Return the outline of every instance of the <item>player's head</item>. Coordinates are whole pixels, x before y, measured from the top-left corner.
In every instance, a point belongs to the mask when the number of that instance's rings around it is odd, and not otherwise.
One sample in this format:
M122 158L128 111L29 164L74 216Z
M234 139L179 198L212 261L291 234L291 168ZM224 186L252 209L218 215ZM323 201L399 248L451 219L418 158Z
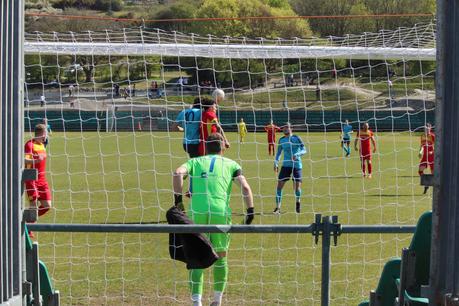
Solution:
M349 120L347 118L345 121L346 126L347 125L349 125Z
M286 135L290 135L292 132L292 127L290 123L288 121L283 127L282 129L284 134Z
M225 146L224 145L224 140L223 136L219 133L214 133L210 135L209 135L206 141L206 149L208 154L222 154Z
M243 118L240 118L240 122L244 122Z
M209 109L214 107L215 106L215 102L214 101L207 98L202 98L201 101L201 105L204 111L208 110Z
M223 90L218 88L214 90L212 94L212 98L217 104L223 101L225 97L225 94Z
M426 133L430 133L432 129L432 125L429 123L427 123L425 127L425 129Z
M35 133L34 139L39 142L44 142L47 136L47 129L46 125L42 124L37 124L34 129L34 135Z
M271 118L270 123L272 126L273 124L273 120Z
M196 97L193 102L192 108L201 108L201 103L202 105L201 99L200 97Z
M43 118L43 124L47 125L46 124L48 123L48 119L47 118Z
M369 129L369 124L366 122L362 124L362 130L366 130L365 131Z

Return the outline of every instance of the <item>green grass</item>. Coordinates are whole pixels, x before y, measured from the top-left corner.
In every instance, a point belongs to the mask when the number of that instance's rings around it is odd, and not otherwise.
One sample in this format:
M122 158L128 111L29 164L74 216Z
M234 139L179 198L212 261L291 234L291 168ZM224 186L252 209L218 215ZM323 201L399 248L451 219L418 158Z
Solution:
M249 134L244 145L238 145L235 134L229 133L233 146L224 154L240 163L255 195L256 212L262 213L254 219L254 224L311 224L315 213L338 215L342 224L414 224L421 213L431 206L431 198L422 194L417 173L418 136L405 133L377 133L378 152L374 157L374 176L372 180L362 179L356 153L347 159L342 156L338 133L299 133L310 152L304 157L303 210L300 216L294 213L294 199L291 184L287 184L284 192L283 213L280 217L272 215L276 180L272 167L272 158L267 155L266 134ZM165 211L172 205L171 171L185 161L180 133L53 133L49 147L48 178L53 191L54 209L39 222L76 223L132 223L165 221ZM174 262L168 258L168 238L166 234L91 234L39 233L40 256L48 266L56 287L61 293L63 305L185 305L189 303L186 269L183 264ZM320 305L320 279L321 247L315 245L311 234L234 234L229 254L230 276L224 305ZM388 258L399 255L401 248L409 245L410 235L341 235L337 247L332 247L331 290L332 305L354 305L369 295L369 290L374 288L383 265ZM232 202L235 223L241 223L243 207L240 191L234 186ZM210 274L206 274L205 298L211 295Z

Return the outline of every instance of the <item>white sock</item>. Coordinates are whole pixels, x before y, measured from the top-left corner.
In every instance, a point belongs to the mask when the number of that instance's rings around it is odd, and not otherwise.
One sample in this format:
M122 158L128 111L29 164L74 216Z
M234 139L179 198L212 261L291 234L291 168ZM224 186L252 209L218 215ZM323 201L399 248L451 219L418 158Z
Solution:
M193 302L193 306L202 306L202 302L201 301L202 295L200 294L193 294L191 298Z
M221 306L222 300L223 292L214 291L214 302L217 302L219 306L220 304Z

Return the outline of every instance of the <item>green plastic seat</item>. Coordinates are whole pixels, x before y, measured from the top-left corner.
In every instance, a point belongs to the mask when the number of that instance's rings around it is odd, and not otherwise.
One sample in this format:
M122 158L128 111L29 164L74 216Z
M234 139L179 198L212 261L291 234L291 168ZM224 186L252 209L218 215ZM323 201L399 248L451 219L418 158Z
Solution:
M421 285L427 285L429 281L430 263L431 240L432 224L432 212L429 211L424 213L420 218L417 224L415 233L411 242L409 249L414 251L416 253L415 274L416 278L416 282Z
M32 244L33 244L31 239L29 235L29 231L28 230L27 225L24 226L25 230L26 247L27 252L32 250Z
M43 306L49 306L54 305L53 300L55 295L55 291L52 285L51 278L49 275L48 270L45 264L40 260L39 262L40 276L40 293L43 299Z
M376 298L378 301L379 305L388 306L393 306L395 301L398 296L398 289L394 281L399 278L400 274L400 268L401 258L392 258L384 265L376 290L375 289ZM359 304L359 306L370 306L370 301L364 301Z
M43 300L42 306L50 306L59 305L59 291L55 290L53 287L50 275L46 266L40 259L38 262L39 269L40 287L40 294ZM33 247L33 243L28 231L27 226L25 226L25 237L26 251L32 251ZM28 301L28 305L32 305L32 301L29 297Z
M420 298L420 289L422 285L427 285L429 280L430 260L431 233L432 221L432 214L430 211L422 214L417 222L416 229L410 244L409 250L415 252L416 256L415 267L415 273L416 285L405 292L405 300L412 305L423 305L428 304L428 299ZM387 306L393 306L399 294L401 258L393 258L386 263L381 274L378 285L375 291L378 301L378 305ZM370 306L370 301L363 301L358 306Z

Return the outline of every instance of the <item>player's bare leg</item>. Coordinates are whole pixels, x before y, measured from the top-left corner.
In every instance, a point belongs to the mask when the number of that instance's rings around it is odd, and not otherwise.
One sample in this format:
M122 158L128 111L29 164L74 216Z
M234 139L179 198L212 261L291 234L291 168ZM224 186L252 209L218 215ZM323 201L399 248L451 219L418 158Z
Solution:
M280 210L282 198L282 190L286 182L287 181L284 181L278 180L276 191L276 206L273 212L273 213L278 214L280 214Z
M363 177L366 177L366 170L365 166L366 167L364 158L362 156L361 159L361 166Z
M368 178L371 179L372 177L372 162L371 160L367 160L368 174Z
M38 216L42 216L48 212L51 207L51 201L49 200L40 200L40 206L38 208Z

